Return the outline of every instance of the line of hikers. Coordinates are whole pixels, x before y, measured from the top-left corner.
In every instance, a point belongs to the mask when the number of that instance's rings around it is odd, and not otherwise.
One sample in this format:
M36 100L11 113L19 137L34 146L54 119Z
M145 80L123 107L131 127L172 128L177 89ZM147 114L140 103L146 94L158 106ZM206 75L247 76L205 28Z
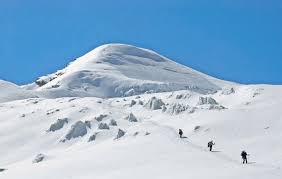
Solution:
M241 154L241 156L243 160L243 164L247 164L248 163L247 158L247 156L249 156L246 151L242 151ZM212 151L212 149L215 144L213 141L209 141L208 144L209 151L213 152ZM183 137L183 133L182 129L179 129L179 132L180 138L185 138Z

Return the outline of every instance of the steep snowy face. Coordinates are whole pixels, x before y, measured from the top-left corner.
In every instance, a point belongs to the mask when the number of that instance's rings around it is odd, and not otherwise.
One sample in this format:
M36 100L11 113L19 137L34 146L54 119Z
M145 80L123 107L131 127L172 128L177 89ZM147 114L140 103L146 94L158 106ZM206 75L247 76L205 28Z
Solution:
M0 80L0 103L2 102L6 102L15 100L19 100L29 98L33 98L37 96L35 95L29 91L25 90L14 84L6 81Z
M42 96L49 97L76 96L114 97L123 96L128 96L146 93L171 91L180 90L190 90L205 94L215 92L221 88L217 80L194 70L174 62L152 51L128 45L120 44L107 44L99 47L72 62L68 67L53 74L39 78L36 82L36 90L40 92Z

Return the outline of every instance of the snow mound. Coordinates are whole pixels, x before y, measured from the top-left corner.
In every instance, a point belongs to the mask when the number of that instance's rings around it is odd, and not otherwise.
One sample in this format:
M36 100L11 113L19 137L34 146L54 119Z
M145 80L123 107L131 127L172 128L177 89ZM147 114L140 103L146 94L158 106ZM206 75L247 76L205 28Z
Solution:
M90 130L92 126L91 121L86 121L84 122L86 126L87 126Z
M109 125L113 126L117 126L117 121L113 119L112 118Z
M82 137L87 134L87 124L81 121L76 122L73 126L72 124L72 126L68 133L66 134L65 139L61 142L65 142L66 140L70 140L74 138L81 137Z
M162 105L163 106L165 105L163 101L162 100L155 97L153 97L143 106L148 109L155 110L162 109Z
M144 102L140 100L138 100L138 104L140 105L144 105Z
M215 110L219 110L226 109L225 107L219 104L218 103L216 100L211 97L199 97L199 100L197 105L200 106L201 109Z
M108 124L106 123L101 123L98 125L98 129L105 130L109 130L110 128Z
M196 131L200 130L201 126L198 125L194 127L194 132L198 132Z
M126 117L126 121L127 120L130 122L138 122L137 118L131 113Z
M95 117L95 121L96 119L99 123L100 122L105 118L109 116L107 115L102 114L97 117Z
M65 124L69 123L68 122L68 119L66 118L62 119L58 119L55 123L51 124L50 128L46 131L48 132L54 132L63 128Z
M89 137L89 138L88 142L92 142L96 140L98 133L97 132L95 133Z
M227 108L221 105L212 105L208 106L208 109L211 110L220 110L227 109Z
M41 97L51 98L76 96L79 97L86 97L90 96L106 98L111 97L129 96L147 93L165 92L169 91L184 90L191 90L203 94L214 93L221 89L224 82L211 77L179 64L160 55L150 50L144 49L129 45L119 44L108 44L99 47L70 63L66 68L55 73L40 78L33 84L27 85L26 89L35 89Z
M168 106L166 110L162 110L169 114L176 115L186 111L189 113L193 113L195 110L195 108L193 107L189 107L191 106L187 105L176 103L172 103L174 104L170 104L169 107Z
M207 104L216 105L218 104L216 100L211 97L199 97L199 100L197 105L203 105Z
M176 95L176 99L189 99L191 96L191 94L187 93L184 93Z
M222 94L225 95L229 95L235 93L235 89L232 87L226 87L222 88Z
M118 139L122 137L126 134L126 132L120 129L118 129L118 133L115 139Z
M46 156L43 154L38 154L32 162L33 163L38 163L42 162L45 158Z
M134 100L132 100L130 104L130 107L132 107L136 104L138 103Z

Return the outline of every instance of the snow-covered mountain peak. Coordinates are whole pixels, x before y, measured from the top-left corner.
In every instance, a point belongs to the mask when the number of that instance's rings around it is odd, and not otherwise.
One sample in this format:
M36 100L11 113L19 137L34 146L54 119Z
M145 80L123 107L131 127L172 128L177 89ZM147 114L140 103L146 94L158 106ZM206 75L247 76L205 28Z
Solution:
M202 93L213 93L222 88L222 81L218 80L175 62L150 50L145 49L129 45L121 44L107 44L96 48L85 55L77 59L71 63L64 69L50 75L39 78L35 84L29 86L38 91L41 96L50 98L68 96L92 96L105 98L110 97L128 96L147 93L172 91L181 90L190 90Z
M147 49L136 47L131 45L123 44L106 44L98 47L88 53L84 56L82 56L88 59L99 57L117 55L123 55L140 57L141 58L158 62L163 62L166 60L168 60L163 57L155 52Z
M150 50L145 49L136 47L131 45L121 44L106 44L98 47L81 57L72 62L67 69L69 71L74 71L83 70L91 68L97 68L98 64L106 64L110 66L115 65L126 65L133 64L152 65L155 63L160 62L164 62L169 61L168 59ZM94 67L92 66L95 65Z

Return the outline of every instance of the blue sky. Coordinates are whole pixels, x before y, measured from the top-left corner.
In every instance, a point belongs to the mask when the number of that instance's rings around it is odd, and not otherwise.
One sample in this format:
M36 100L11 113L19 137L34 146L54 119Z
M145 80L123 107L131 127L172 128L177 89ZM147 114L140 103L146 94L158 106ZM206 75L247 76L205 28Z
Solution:
M244 83L259 83L282 84L282 1L268 0L206 0L169 0L105 0L101 1L91 0L50 0L46 1L36 0L9 0L0 2L0 78L20 84L29 83L38 77L55 71L62 68L69 62L103 43L125 43L151 49L178 62L210 75L223 79Z

